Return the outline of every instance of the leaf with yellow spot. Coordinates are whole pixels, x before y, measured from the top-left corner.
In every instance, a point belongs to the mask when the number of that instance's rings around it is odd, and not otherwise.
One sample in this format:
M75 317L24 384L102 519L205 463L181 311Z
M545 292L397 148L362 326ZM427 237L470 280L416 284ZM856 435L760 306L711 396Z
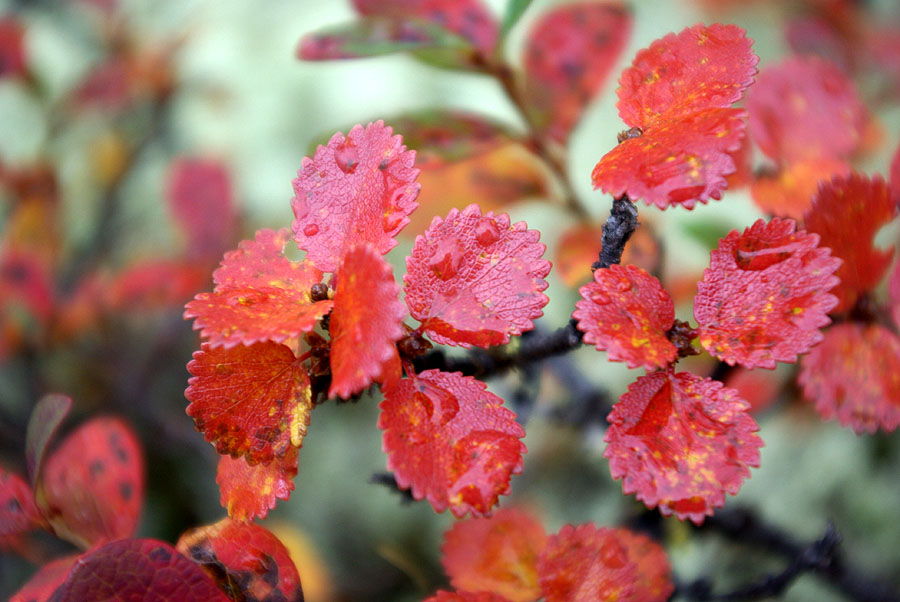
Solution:
M185 396L191 402L186 411L194 419L196 428L203 433L206 440L214 443L219 454L229 454L236 458L242 456L252 465L269 463L276 458L282 458L293 447L299 447L305 434L312 406L310 382L307 370L287 346L272 342L264 342L252 345L229 348L216 348L206 345L196 352L187 367L191 374Z
M606 436L607 448L603 456L609 459L612 478L623 479L623 493L634 494L650 508L658 506L663 515L675 514L681 521L688 518L698 524L725 502L725 493L736 494L745 478L749 476L749 467L759 467L759 452L762 442L755 433L759 428L747 411L750 406L732 389L724 388L720 382L690 374L659 371L640 377L616 403L608 418L611 425Z
M237 521L249 522L255 518L264 519L270 510L274 508L278 500L288 500L294 488L293 479L298 471L298 448L291 446L283 457L274 459L268 463L251 466L242 458L233 458L227 455L220 456L217 472L216 481L220 489L220 502L226 509L229 517Z

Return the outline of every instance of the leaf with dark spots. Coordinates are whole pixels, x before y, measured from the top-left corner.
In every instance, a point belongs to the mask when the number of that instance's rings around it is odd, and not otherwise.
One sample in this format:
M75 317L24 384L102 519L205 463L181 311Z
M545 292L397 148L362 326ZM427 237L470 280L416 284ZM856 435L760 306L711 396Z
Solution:
M85 548L133 535L137 527L143 501L144 481L144 459L137 437L125 423L116 418L104 417L93 419L83 424L65 439L48 459L39 484L37 499L43 514L50 523L57 535Z
M48 394L39 400L32 411L26 431L26 464L32 486L35 486L39 479L45 454L49 444L62 422L68 414L72 405L72 401L70 397L58 394Z
M182 535L177 544L177 550L191 558L234 599L240 599L249 602L263 602L274 600L289 602L302 602L303 596L299 575L287 549L276 536L261 526L255 524L238 522L226 518L214 524L190 530Z
M40 525L43 521L35 502L34 495L30 486L19 476L0 468L0 537L26 532Z

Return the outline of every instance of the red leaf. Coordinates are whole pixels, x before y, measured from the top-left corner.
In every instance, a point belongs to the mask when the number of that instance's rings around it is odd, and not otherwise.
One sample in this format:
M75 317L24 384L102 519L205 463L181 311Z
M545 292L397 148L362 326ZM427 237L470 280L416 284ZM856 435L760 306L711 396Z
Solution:
M592 178L594 186L616 197L626 194L633 200L642 199L648 205L654 204L661 209L677 205L692 209L697 201L704 203L710 198L719 199L727 185L726 176L736 171L733 154L740 149L746 125L744 119L746 112L740 109L712 108L656 122L648 127L641 136L627 139L604 155L594 168Z
M720 241L718 249L711 252L710 267L705 270L694 300L694 316L700 327L700 342L707 351L731 365L739 363L746 367L774 368L776 361L795 362L798 354L805 353L823 337L818 329L830 323L827 314L837 303L836 297L827 293L839 280L833 275L841 260L831 257L827 248L818 247L818 235L795 230L796 222L776 218L767 223L760 219L741 234L735 230Z
M889 293L890 305L892 308L892 315L895 323L900 329L900 261L895 266L889 281Z
M133 535L137 527L143 499L144 483L144 462L140 444L132 429L118 418L103 417L89 420L67 437L46 461L38 491L37 498L43 514L51 524L56 534L85 548Z
M742 98L743 92L753 81L758 60L751 50L752 40L746 37L744 30L734 25L715 24L708 26L697 24L676 34L672 33L653 42L649 47L638 52L631 66L620 76L617 105L621 119L631 127L649 128L664 120L686 117L695 112L711 108L726 108Z
M409 221L408 215L417 207L416 198L420 186L414 182L420 171L413 167L415 152L406 150L400 136L393 136L391 128L378 121L367 126L355 125L346 137L341 133L335 134L326 146L319 146L313 159L305 158L293 184L295 195L292 200L294 238L300 248L307 251L307 259L323 272L335 272L344 253L355 244L371 243L383 255L396 245L395 236Z
M614 602L624 600L638 600L633 594L638 576L636 565L628 558L628 549L619 539L615 530L595 527L592 523L578 526L565 525L558 534L551 536L538 560L538 567L541 589L546 602L575 602L584 600Z
M895 202L900 206L900 148L899 146L893 157L890 167L889 175L890 179L890 185Z
M752 183L751 194L754 202L761 210L771 215L801 220L809 208L821 182L827 182L834 175L847 176L851 170L850 166L845 160L829 158L819 158L796 162L786 165L776 174L757 177Z
M191 402L186 413L194 419L196 428L203 433L206 440L212 442L220 454L229 454L235 457L244 456L249 464L267 463L286 454L292 446L301 447L312 407L310 382L306 368L301 365L289 347L276 343L266 342L248 346L241 346L230 349L203 346L201 351L194 352L193 359L186 367L191 374L185 396Z
M169 167L167 187L168 208L186 240L189 257L203 259L216 259L231 243L231 238L237 227L237 216L230 177L226 168L221 162L209 159L181 157L175 160Z
M345 256L337 275L333 310L329 328L331 336L330 362L332 375L328 396L347 398L363 390L375 381L383 382L389 375L386 369L396 361L397 351L395 343L404 335L402 324L407 311L399 298L400 288L395 284L391 266L369 245L351 247Z
M13 310L25 310L30 318L42 324L48 320L53 310L54 298L50 276L38 256L31 252L7 246L0 255L0 307L3 311L0 315L0 325L12 319Z
M501 595L513 602L528 602L538 599L541 593L536 566L537 559L547 540L543 526L537 518L526 511L514 508L502 508L488 518L473 518L455 523L445 534L442 549L442 562L452 584L457 590L480 591L490 591Z
M746 104L750 117L750 132L754 140L765 154L781 162L794 162L799 160L823 158L847 158L861 141L867 118L865 108L850 79L831 63L817 57L790 57L781 63L762 70Z
M77 554L58 558L42 566L11 598L9 602L47 602L54 593L66 580L74 564L81 556Z
M161 602L199 600L214 602L231 602L228 598L203 571L199 566L179 553L168 543L150 539L125 539L107 544L82 555L75 563L69 576L54 596L54 602L130 602L136 600L144 602Z
M485 385L476 379L459 374L428 370L384 389L384 400L380 405L379 429L384 430L383 447L388 456L387 468L394 471L398 485L404 489L410 488L415 499L427 498L437 512L442 512L449 506L455 516L460 517L471 511L475 516L487 514L498 501L498 496L509 493L511 475L521 472L525 446L518 440L525 436L524 430L515 420L515 414L502 406L503 400L487 391Z
M807 399L815 403L817 411L826 419L837 419L841 425L851 427L856 433L873 432L880 428L890 432L900 426L900 339L881 325L867 325L847 323L834 326L826 331L824 340L802 359L799 382Z
M0 78L13 77L27 74L27 66L24 39L25 30L19 20L11 16L4 16L0 21Z
M423 602L513 602L499 595L489 592L476 592L474 593L465 591L453 592L439 591L427 599Z
M837 313L850 310L860 296L873 290L882 279L892 261L894 249L880 250L874 244L874 239L879 230L897 216L897 206L885 181L878 174L871 178L854 173L847 177L836 177L821 186L805 218L806 230L820 235L820 244L831 248L833 255L844 261L835 274L841 281L832 292L840 300L833 312Z
M294 488L293 480L298 471L298 448L290 446L282 458L276 458L266 464L249 465L244 458L235 459L227 455L220 456L218 464L216 480L221 492L220 503L226 509L229 517L236 521L251 522L254 518L265 519L269 510L274 509L278 499L288 500Z
M759 467L759 449L763 442L754 434L759 428L747 411L749 404L739 398L735 390L726 388L720 382L686 373L655 372L640 377L616 403L608 418L611 425L605 438L608 445L604 456L610 459L612 478L623 479L624 494L634 494L650 508L658 506L663 516L674 514L681 520L688 518L698 524L725 502L725 493L736 494L745 478L749 476L749 467Z
M518 335L533 328L533 319L541 316L548 299L542 292L548 285L544 278L550 271L550 262L540 259L546 247L539 243L539 232L527 230L524 221L511 225L509 215L489 212L483 216L478 206L470 205L463 211L451 210L446 219L435 217L427 231L418 237L407 261L407 273L404 277L407 304L413 317L422 322L421 328L436 342L451 345L487 347L508 342L511 335Z
M287 229L258 231L254 241L242 241L237 249L226 254L220 266L213 275L216 286L213 293L201 293L186 305L185 319L195 318L194 326L212 347L222 346L229 348L239 344L248 345L263 341L282 342L313 330L320 319L330 311L333 304L331 300L312 302L310 294L311 285L321 282L322 273L307 261L295 262L285 257L283 250L289 236Z
M302 602L303 596L299 575L287 549L275 535L259 525L242 523L226 518L214 524L191 530L182 535L177 544L178 551L195 561L227 593L236 600L258 601L271 600L281 600L285 602Z
M491 54L496 46L499 31L497 21L479 0L353 0L353 5L360 14L367 16L389 16L403 19L412 17L438 24L447 30L468 39L485 55Z
M0 536L7 536L28 531L37 526L43 521L40 513L35 503L34 495L31 488L26 481L17 475L0 468Z
M632 15L623 5L614 3L580 2L556 7L543 14L529 34L526 43L524 59L527 97L539 127L560 143L565 143L571 130L578 122L585 108L606 81L630 35Z
M736 367L729 371L725 381L725 386L736 390L740 398L748 402L751 413L757 414L763 411L777 401L784 385L786 380L784 374L767 370Z
M48 394L41 398L33 409L28 424L26 432L26 465L32 486L36 484L39 480L46 451L49 444L55 435L60 425L68 414L72 405L72 400L67 396L59 394Z
M671 578L671 568L666 553L658 543L645 535L627 530L622 528L614 529L616 537L627 550L629 560L635 563L637 571L637 578L631 600L643 602L663 602L669 599L674 589L674 585Z
M180 306L208 282L208 269L180 260L166 260L152 259L133 264L118 274L112 282L108 284L105 293L106 308L115 311L139 313L143 316L145 311L157 309L167 309Z
M607 269L599 269L594 272L594 281L578 289L581 297L572 316L577 322L578 329L584 332L584 342L595 345L598 350L607 350L609 361L625 361L630 369L643 366L649 370L665 366L675 360L678 351L666 336L674 321L674 303L657 279L642 269L635 266L612 265Z

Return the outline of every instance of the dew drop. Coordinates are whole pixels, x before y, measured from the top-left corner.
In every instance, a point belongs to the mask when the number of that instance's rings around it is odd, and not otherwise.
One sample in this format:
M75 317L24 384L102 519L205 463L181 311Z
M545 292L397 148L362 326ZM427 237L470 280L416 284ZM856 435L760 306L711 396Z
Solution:
M499 227L494 219L487 217L483 217L476 222L475 231L476 241L483 246L488 246L498 241L500 237L500 231Z
M611 537L605 537L600 547L600 558L602 563L608 567L614 569L618 569L624 567L627 562L627 553L621 545Z
M303 229L303 234L308 237L314 236L318 233L319 229L318 225L313 223L308 223Z
M353 173L359 163L359 153L355 145L349 140L345 140L344 142L335 147L334 155L335 161L340 169L347 174Z
M634 284L629 279L625 278L621 278L616 282L616 287L619 292L626 293L630 291L634 288Z
M458 242L454 239L444 239L437 243L428 264L438 278L442 280L448 280L454 278L457 274L462 261L462 254Z

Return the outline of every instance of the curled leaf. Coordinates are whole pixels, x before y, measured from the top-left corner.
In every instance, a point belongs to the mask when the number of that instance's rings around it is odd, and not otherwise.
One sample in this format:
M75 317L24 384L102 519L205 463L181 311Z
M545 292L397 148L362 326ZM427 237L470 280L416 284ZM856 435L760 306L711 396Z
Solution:
M294 488L293 480L298 471L298 448L291 446L285 453L283 457L274 459L267 463L250 466L244 458L233 458L227 455L220 456L217 469L216 481L220 489L220 502L226 509L229 517L236 521L249 522L255 518L264 519L270 510L274 508L278 499L288 500Z
M663 515L675 514L681 520L688 518L699 525L717 507L724 505L726 493L737 494L743 480L749 476L749 467L758 467L761 441L755 434L759 427L747 411L749 405L732 389L724 388L720 382L686 373L673 374L659 371L640 377L616 403L608 418L611 425L606 435L607 449L603 455L609 459L612 478L623 479L623 493L634 494L650 508L658 507Z
M59 394L48 394L41 398L35 406L29 419L26 434L26 465L32 486L36 485L39 480L41 469L48 446L55 435L59 427L71 409L72 401L70 397Z
M469 512L476 516L487 514L497 502L499 496L509 493L511 475L521 472L525 445L519 441L526 433L516 421L514 413L502 406L503 400L486 390L486 386L476 379L459 374L428 370L385 388L378 425L384 431L383 447L388 456L388 469L393 471L398 484L402 489L410 489L416 499L427 498L437 512L441 512L448 508L459 518Z

